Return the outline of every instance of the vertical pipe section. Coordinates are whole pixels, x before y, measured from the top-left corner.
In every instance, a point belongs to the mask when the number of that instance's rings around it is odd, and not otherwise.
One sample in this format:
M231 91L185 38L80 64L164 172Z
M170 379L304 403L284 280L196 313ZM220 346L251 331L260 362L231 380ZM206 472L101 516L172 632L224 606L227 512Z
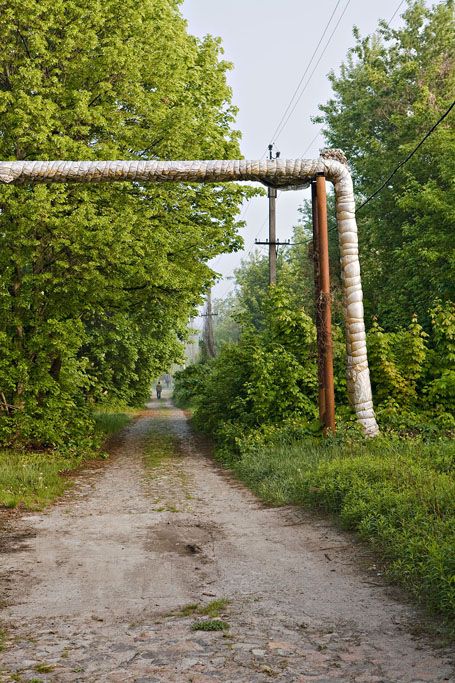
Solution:
M319 271L320 293L321 323L321 334L324 362L324 380L325 396L324 429L325 433L331 432L335 433L335 419L334 380L333 369L333 352L331 328L331 306L329 260L327 212L326 189L326 182L324 174L318 174L315 181L316 189L316 206L319 241Z
M318 398L319 418L321 425L325 425L325 397L324 374L324 359L322 337L322 324L320 298L320 274L319 261L320 257L319 240L318 217L316 201L317 191L316 182L314 179L311 184L312 208L313 242L314 287L315 317L317 336L317 344L318 386Z
M277 190L274 188L268 187L269 209L269 285L273 285L276 284L276 263L277 259L276 242L276 204Z

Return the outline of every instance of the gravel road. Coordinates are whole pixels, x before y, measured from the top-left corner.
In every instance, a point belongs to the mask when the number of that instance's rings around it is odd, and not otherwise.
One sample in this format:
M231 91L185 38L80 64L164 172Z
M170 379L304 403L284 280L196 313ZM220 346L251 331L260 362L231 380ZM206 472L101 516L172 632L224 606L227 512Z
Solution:
M21 515L2 534L0 583L5 601L0 617L6 632L5 650L1 652L0 681L183 683L254 683L276 681L287 683L409 683L455 681L450 652L434 648L422 632L419 614L385 587L364 547L325 520L295 508L268 508L209 459L202 444L191 434L184 414L165 401L156 402L126 429L113 448L111 458L98 468L88 468L77 476L74 488L46 512ZM143 455L150 433L175 438L175 454L150 470L144 466ZM224 631L191 630L195 622L208 618L199 615L214 600L224 600L216 615L228 625Z

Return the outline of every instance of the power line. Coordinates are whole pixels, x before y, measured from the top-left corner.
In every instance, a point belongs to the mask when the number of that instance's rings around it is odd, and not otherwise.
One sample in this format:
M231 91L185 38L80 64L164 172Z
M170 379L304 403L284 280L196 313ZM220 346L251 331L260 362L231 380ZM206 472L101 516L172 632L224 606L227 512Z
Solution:
M301 158L305 158L305 156L308 151L316 140L322 133L323 132L319 131L318 132L312 140L308 145L304 151L300 156Z
M450 106L432 127L428 131L412 151L396 166L392 172L375 192L373 193L358 207L357 212L365 206L369 202L380 193L393 177L399 169L403 167L412 157L428 138L449 114L455 105L455 99Z
M254 239L255 240L258 238L264 227L268 219L268 217L267 215L264 219L258 232ZM247 253L247 257L251 253L255 245L255 242L254 242Z
M274 139L277 140L283 131L295 110L303 95L311 80L329 45L349 5L352 0L347 0L346 4L331 33L312 71L307 80L294 104L290 110L280 128L280 129Z
M325 52L345 13L351 0L348 0L312 72L291 111L289 111L316 54L325 36L335 14L342 0L338 0L332 12L321 36L302 76L294 92L291 97L287 106L271 138L272 140L282 133L287 124L310 81ZM401 0L391 17L387 22L388 27L389 26L406 0ZM303 159L315 140L322 134L320 130L301 155ZM241 217L243 220L251 205L251 197L248 201ZM258 237L264 226L267 219L265 219L255 239ZM250 254L254 246L253 244L246 255ZM216 266L222 256L221 254L215 265ZM260 158L263 159L266 153L265 151Z
M338 0L312 55L304 72L274 132L270 139L273 140L278 133L279 136L282 132L300 99L304 91L308 85L330 42L351 0L348 0L336 24L334 29L329 37L317 62L304 87L304 90L300 94L294 106L284 122L283 121L288 113L291 106L305 77L320 46L328 30L334 16L342 0ZM250 197L243 213L243 219L249 208L251 201ZM265 220L256 238L256 240L265 224ZM250 254L254 246L253 244L246 256ZM309 145L311 146L318 136L316 136ZM265 151L261 157L261 161L267 153Z
M294 100L306 75L317 52L325 36L331 22L341 1L342 0L338 0L334 9L328 21L312 55L301 78L300 79L296 88L290 99L288 104L271 138L272 142L280 129L282 123L291 107Z
M403 4L404 4L405 0L401 0L401 1L394 12L391 18L388 20L387 25L388 26L390 26L391 23L400 9Z

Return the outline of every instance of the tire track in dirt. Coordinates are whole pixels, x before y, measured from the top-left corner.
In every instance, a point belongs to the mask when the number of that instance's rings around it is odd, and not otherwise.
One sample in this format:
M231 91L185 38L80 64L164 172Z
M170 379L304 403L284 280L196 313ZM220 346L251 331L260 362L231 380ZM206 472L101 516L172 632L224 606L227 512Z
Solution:
M5 651L1 653L0 681L177 682L207 683L216 681L254 683L274 680L301 683L409 683L455 681L448 650L434 650L426 638L411 635L420 617L411 607L400 602L367 571L359 568L367 551L327 522L295 508L266 508L251 493L212 463L189 429L184 413L165 402L156 403L125 431L106 466L79 476L75 488L45 513L27 514L13 523L17 544L12 541L1 556L8 605L0 614L8 633ZM189 604L205 605L216 598L230 601L219 614L231 627L225 632L192 631L195 608L182 609ZM170 433L176 440L176 454L146 471L142 457L151 430L167 440Z

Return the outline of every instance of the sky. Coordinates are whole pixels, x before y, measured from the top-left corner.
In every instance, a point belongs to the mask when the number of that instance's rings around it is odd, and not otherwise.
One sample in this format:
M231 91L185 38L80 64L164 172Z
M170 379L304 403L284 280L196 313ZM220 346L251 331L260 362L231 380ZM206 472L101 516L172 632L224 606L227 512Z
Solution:
M316 158L325 141L319 134L321 126L311 122L311 117L318 113L318 105L330 99L331 89L327 75L331 69L337 70L345 59L348 49L354 45L352 30L355 24L363 36L374 32L380 19L386 19L394 29L399 25L406 3L400 0L324 0L312 2L305 0L183 0L182 11L191 34L201 37L210 34L221 37L226 58L234 67L227 78L233 91L233 102L239 109L237 127L242 133L241 150L246 159L258 159L266 155L268 143L274 143L283 158ZM243 252L222 255L211 262L211 266L223 276L213 289L214 298L223 298L233 286L232 272L254 248L255 239L264 240L268 233L268 210L267 197L259 197L243 206L241 214L247 224L242 233L246 244ZM310 190L280 192L277 201L277 237L282 240L292 237L292 228L298 221L298 209ZM290 103L292 108L298 99L295 109L277 133L277 128ZM333 17L312 62L311 58L333 13ZM295 99L291 99L301 80L301 84Z

